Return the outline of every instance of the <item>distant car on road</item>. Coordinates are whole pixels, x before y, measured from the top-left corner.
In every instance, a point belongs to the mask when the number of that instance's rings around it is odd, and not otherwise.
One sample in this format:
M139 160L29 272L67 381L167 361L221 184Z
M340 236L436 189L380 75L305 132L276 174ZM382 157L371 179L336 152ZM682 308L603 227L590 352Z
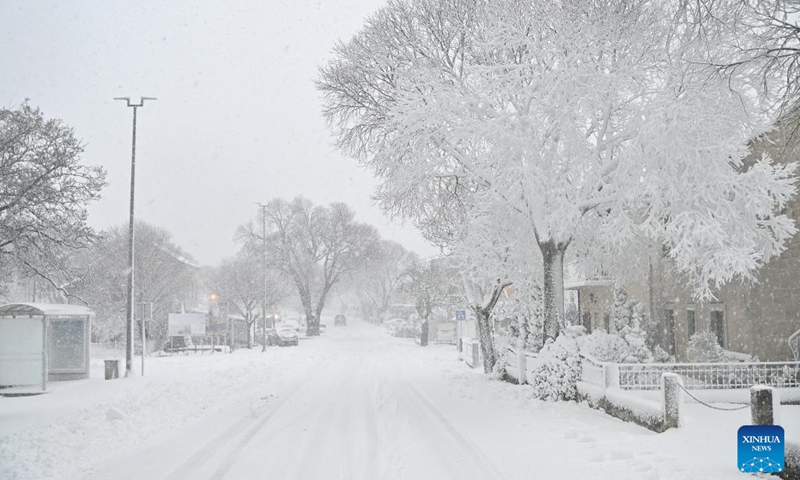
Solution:
M347 320L345 315L339 314L334 317L334 326L346 326L346 322Z

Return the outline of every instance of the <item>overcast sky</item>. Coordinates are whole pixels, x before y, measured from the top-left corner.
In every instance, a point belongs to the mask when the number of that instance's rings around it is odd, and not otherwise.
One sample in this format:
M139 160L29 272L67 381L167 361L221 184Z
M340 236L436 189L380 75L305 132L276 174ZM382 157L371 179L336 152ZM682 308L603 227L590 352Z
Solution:
M360 29L365 18L382 6L384 0L198 1L185 2L125 1L44 2L7 0L0 3L0 46L0 106L16 107L27 98L47 116L64 119L85 143L84 163L104 166L109 176L102 200L90 208L90 223L97 229L127 222L130 174L131 110L111 98L121 96L153 96L159 98L139 110L137 141L136 217L170 230L175 240L200 263L210 265L235 252L234 233L237 226L256 216L257 204L277 196L288 198L303 194L316 203L342 201L354 207L359 220L375 225L382 235L426 256L435 252L410 225L389 222L369 198L376 184L371 175L333 149L330 135L321 116L320 97L313 84L318 68L330 58L335 41L348 39Z

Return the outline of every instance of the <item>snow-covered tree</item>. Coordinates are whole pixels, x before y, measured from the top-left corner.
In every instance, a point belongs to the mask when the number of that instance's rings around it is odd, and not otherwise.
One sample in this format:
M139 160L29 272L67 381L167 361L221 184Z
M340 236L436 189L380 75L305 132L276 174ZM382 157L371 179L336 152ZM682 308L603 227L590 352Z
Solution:
M182 307L191 307L197 300L197 268L188 254L175 244L169 232L162 228L138 220L135 224L135 302L153 302L153 325L148 327L148 337L162 341L166 339L168 314L180 312ZM76 292L87 301L96 314L92 325L95 341L105 342L124 338L127 314L127 281L129 269L128 258L128 225L119 225L102 232L99 240L74 261L83 272L81 280L73 286Z
M307 199L299 197L289 202L278 198L268 203L264 210L267 234L266 241L267 255L270 265L285 274L297 289L298 295L307 317L307 335L319 335L320 318L328 294L345 276L361 267L379 244L379 237L374 227L355 221L353 211L344 203L333 203L329 206L315 206ZM262 229L258 224L264 221L259 214L259 221L240 228L238 235L255 248L261 248L263 240Z
M214 269L209 280L209 287L218 294L220 302L227 302L229 310L243 317L248 327L248 348L252 348L253 343L252 332L253 325L262 318L260 312L271 308L286 296L287 291L284 279L273 269L268 269L265 279L264 258L260 251L256 250L253 245L245 244L235 257L223 260L220 266ZM268 283L265 289L264 280Z
M492 205L521 230L504 245L486 245L498 251L522 241L536 245L541 256L545 336L554 339L563 324L563 259L572 243L602 246L620 256L637 245L659 242L667 245L677 268L685 274L700 300L709 298L713 287L751 273L784 248L784 243L795 231L792 220L777 212L794 192L794 165L776 166L766 156L748 169L742 168L748 139L769 127L754 100L730 87L739 80L711 75L698 64L710 49L721 48L738 37L735 29L706 42L681 35L673 20L678 4L653 0L562 1L558 2L394 0L372 17L353 39L336 47L334 59L322 69L318 85L325 97L324 113L333 128L339 147L373 170L382 181L377 195L385 209L412 219L429 238L437 218L450 218L448 209L464 206L469 219L476 204Z
M21 276L35 275L42 278L54 288L66 295L74 293L67 286L77 279L70 260L76 250L84 249L96 239L96 234L87 224L87 205L99 197L100 191L105 185L105 172L101 168L79 164L83 146L71 128L58 119L49 119L38 109L25 103L16 109L0 108L0 270L5 272L4 278L8 278L15 268Z
M797 119L800 114L800 26L800 4L795 0L680 0L680 13L676 18L682 28L682 34L713 42L727 31L734 29L741 33L736 42L732 42L722 51L710 50L704 59L708 66L734 78L747 80L745 94L758 93L767 109L771 110L777 117L792 115Z
M362 267L351 274L347 280L345 288L353 292L358 299L361 308L362 316L365 320L380 320L400 291L404 278L410 268L419 262L417 255L407 250L398 243L383 239L378 246L370 255Z
M453 279L445 267L444 259L439 258L416 263L406 270L401 288L412 297L421 323L421 346L428 346L429 323L430 317L436 308L447 305L451 297Z

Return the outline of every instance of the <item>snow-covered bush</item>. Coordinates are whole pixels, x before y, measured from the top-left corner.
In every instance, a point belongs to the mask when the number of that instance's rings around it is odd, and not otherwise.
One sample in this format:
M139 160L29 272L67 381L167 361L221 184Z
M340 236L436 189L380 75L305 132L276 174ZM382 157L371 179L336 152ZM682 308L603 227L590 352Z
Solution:
M589 335L579 338L579 345L582 353L603 362L608 362L621 363L628 353L628 345L622 337L614 334L609 334L601 330L593 332Z
M532 386L535 397L546 401L575 400L577 396L577 386L581 373L581 365L578 342L578 338L585 334L585 328L570 326L554 341L548 340L528 369L529 382Z
M414 338L416 335L416 326L415 321L401 318L394 318L383 322L384 326L390 334L396 337L409 338Z
M657 363L674 363L675 359L659 345L655 345L653 349L653 361Z
M581 352L603 362L626 363L648 363L653 361L653 356L645 344L644 340L641 336L634 333L629 333L623 337L617 334L609 334L601 330L592 333L579 339L579 344Z
M506 370L507 366L515 362L516 362L516 356L504 346L502 348L498 347L498 358L492 370L491 377L499 380L503 379L506 374Z
M718 344L716 336L713 332L697 332L690 338L687 350L687 358L689 362L704 363L720 363L726 361L725 353L721 346Z
M747 362L758 361L757 358L746 354L742 354L725 350L719 345L716 336L713 332L697 332L690 339L687 351L687 358L689 362L703 363Z

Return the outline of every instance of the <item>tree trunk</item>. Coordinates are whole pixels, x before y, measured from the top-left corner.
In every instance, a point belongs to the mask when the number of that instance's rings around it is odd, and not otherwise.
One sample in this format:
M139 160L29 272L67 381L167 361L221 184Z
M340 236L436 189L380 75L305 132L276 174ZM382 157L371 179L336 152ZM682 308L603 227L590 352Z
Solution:
M551 241L539 244L543 259L544 277L543 285L544 305L543 311L544 323L544 339L555 339L559 334L563 324L564 314L564 288L563 259L568 243L558 243Z
M311 337L310 330L310 325L312 325L315 314L314 308L311 301L310 295L301 294L301 302L303 306L306 319L306 335ZM317 336L319 333L319 326L318 319L316 323L317 327Z
M253 346L253 327L256 321L257 320L252 320L248 322L247 337L247 348L252 350Z
M490 320L491 310L478 307L475 311L477 318L478 331L483 358L484 372L491 373L497 361L497 358L492 335L492 328Z
M429 323L427 318L424 318L421 325L421 330L420 345L424 347L428 345L429 341Z
M528 319L523 316L520 316L519 335L516 346L517 352L517 365L519 376L518 383L522 385L527 383L527 359L525 355L526 340L528 335Z
M307 322L306 329L307 327L306 336L319 336L320 327L320 320L322 308L318 308L310 317L307 317Z

